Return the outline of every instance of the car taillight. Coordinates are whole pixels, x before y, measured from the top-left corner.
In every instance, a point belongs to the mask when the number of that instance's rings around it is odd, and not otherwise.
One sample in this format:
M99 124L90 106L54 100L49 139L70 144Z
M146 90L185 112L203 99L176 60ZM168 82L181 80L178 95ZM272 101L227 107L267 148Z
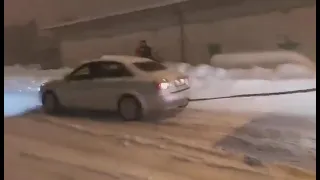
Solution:
M161 82L156 82L157 89L160 90L164 90L169 88L170 87L170 83L167 81L169 80L163 79L162 78Z
M176 85L189 85L189 81L187 76L183 76L185 77L182 77L176 80Z
M187 76L183 78L185 84L188 85L189 85L189 78Z
M158 89L160 90L164 90L169 88L170 84L167 82L162 82L158 84Z

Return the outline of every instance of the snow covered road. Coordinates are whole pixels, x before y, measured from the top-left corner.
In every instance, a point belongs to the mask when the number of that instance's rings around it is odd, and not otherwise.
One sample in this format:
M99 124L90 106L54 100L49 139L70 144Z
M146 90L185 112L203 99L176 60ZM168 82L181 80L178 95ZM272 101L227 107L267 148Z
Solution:
M7 174L10 179L21 179L28 177L33 180L66 178L83 179L132 179L136 180L149 179L165 180L170 179L178 180L183 179L205 180L220 179L271 179L285 177L292 179L313 179L312 174L293 168L297 175L289 175L293 171L281 166L269 164L266 160L272 158L271 163L275 159L280 162L285 162L311 169L315 166L315 157L301 150L304 147L294 141L295 145L290 146L290 140L298 138L301 133L289 128L284 132L265 126L269 120L273 120L274 117L264 117L263 121L257 116L227 114L186 110L186 111L168 118L164 121L136 122L124 123L113 115L100 117L91 115L70 116L57 118L43 115L35 112L19 117L10 118L4 122L5 136L5 169L8 169ZM246 151L257 151L266 157L260 158L265 162L265 167L251 167L244 162ZM264 124L265 131L257 133L257 127L261 127L252 122ZM229 146L236 149L235 154L225 150ZM305 124L305 130L314 130L310 124ZM267 144L260 144L266 138L270 139ZM290 150L293 146L295 151ZM251 136L252 139L244 136ZM280 138L290 136L285 139Z

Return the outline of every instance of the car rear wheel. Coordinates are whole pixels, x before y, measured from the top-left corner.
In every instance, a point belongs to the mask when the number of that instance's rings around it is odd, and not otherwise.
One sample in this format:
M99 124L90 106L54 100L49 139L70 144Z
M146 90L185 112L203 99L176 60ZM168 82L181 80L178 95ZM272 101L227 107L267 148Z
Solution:
M189 102L190 101L185 101L187 102L183 105L179 106L179 108L186 108L188 106Z
M123 96L120 100L118 106L118 111L120 115L124 120L129 121L137 120L141 120L143 115L142 110L141 104L140 103L135 97L131 96Z
M54 93L50 92L47 92L42 95L42 104L43 110L47 113L52 114L58 112L59 108L60 110L60 106L58 100L58 99Z

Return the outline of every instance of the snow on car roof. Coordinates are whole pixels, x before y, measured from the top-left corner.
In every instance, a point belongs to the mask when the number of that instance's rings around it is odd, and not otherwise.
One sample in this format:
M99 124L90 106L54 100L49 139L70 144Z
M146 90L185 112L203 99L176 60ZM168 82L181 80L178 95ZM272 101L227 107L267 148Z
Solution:
M93 62L102 61L114 61L124 63L131 63L142 62L151 61L150 59L146 58L138 57L134 56L118 55L104 55L101 57L96 59L84 61L83 63Z

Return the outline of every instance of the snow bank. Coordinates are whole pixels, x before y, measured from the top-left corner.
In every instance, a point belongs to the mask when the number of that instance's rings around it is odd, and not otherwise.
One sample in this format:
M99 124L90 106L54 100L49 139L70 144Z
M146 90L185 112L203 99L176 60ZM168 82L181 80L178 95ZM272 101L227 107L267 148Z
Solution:
M235 69L227 70L206 65L190 66L192 65L181 63L175 64L171 63L167 63L168 67L172 70L181 72L189 76L191 85L191 94L192 98L225 96L243 93L251 93L272 92L292 90L295 90L303 88L316 88L315 73L302 66L288 64L279 66L274 70L265 69L257 67L249 70ZM40 70L34 66L26 68L21 66L15 66L11 67L4 67L4 91L8 92L37 91L41 84L51 79L57 79L63 77L66 73L72 70L68 68L64 68L57 70Z
M30 93L6 93L5 91L4 98L4 117L8 117L18 115L26 112L35 108L41 104L38 97L38 94L34 92Z
M271 52L265 51L267 52L247 52L235 53L221 54L212 56L210 61L213 66L225 68L229 69L232 68L247 68L251 67L256 66L267 68L273 68L281 64L295 64L300 66L304 66L311 69L315 70L315 64L308 58L302 54L292 51L269 51Z
M4 73L5 77L14 76L18 77L21 76L30 76L37 77L41 76L46 77L59 77L64 74L71 71L71 69L70 68L66 68L47 70L41 70L39 66L35 65L23 66L19 65L16 65L12 66L5 66L4 69Z
M181 63L168 63L167 66L172 70L176 70L189 76L191 87L191 97L194 98L215 97L242 94L261 93L285 91L289 91L302 89L315 88L316 86L316 74L304 66L295 65L291 64L279 65L275 70L265 69L257 67L252 69L233 69L227 70L206 65L190 66L192 65Z
M255 68L247 70L235 69L227 70L206 65L192 66L188 64L172 64L167 64L171 70L179 71L189 76L191 86L190 95L190 99L218 97L242 94L261 93L298 90L301 89L316 88L316 75L312 72L300 66L287 64L278 66L274 71L261 68ZM301 94L265 97L243 98L230 99L210 101L205 101L197 103L191 103L190 107L198 109L230 110L240 112L282 112L299 115L306 113L312 116L316 116L316 92ZM66 68L58 70L39 70L36 68L24 68L20 66L4 67L4 89L5 93L14 93L18 92L22 94L26 92L37 93L41 84L51 79L57 79L62 77L71 70Z
M284 95L279 96L257 97L234 98L232 99L222 99L211 101L205 101L193 103L190 103L189 107L191 108L205 110L212 110L225 112L236 113L261 113L282 114L296 116L306 116L311 117L315 122L316 112L316 92L307 93ZM196 96L200 96L197 93Z
M209 76L210 78L217 79L230 79L234 80L239 79L257 79L270 80L293 79L316 79L316 73L310 69L305 66L294 64L285 64L276 66L275 69L267 69L259 67L255 67L250 69L228 69L228 70L220 68L216 68L212 66L203 64L196 66L192 66L188 64L182 63L165 63L170 69L175 70L188 75L192 78L194 77L198 77L200 78Z
M4 91L7 92L29 92L38 91L40 85L49 80L61 78L66 73L71 71L72 70L68 68L64 68L56 70L40 70L40 68L35 65L27 66L28 67L23 67L19 65L14 65L16 66L5 66L4 69Z

